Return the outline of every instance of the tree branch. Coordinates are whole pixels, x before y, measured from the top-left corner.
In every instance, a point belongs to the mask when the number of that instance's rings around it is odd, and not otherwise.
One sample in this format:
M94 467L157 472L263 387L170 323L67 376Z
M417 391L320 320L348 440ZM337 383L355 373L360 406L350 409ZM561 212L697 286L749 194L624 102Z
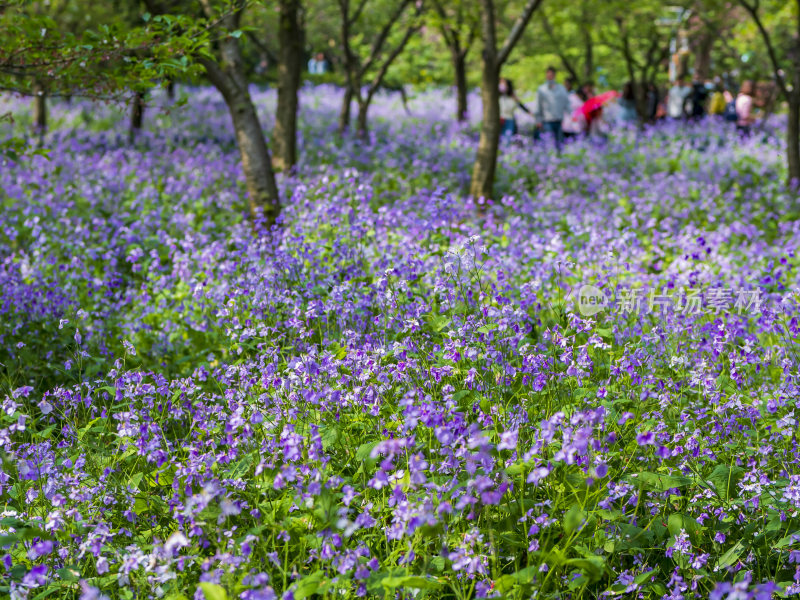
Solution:
M411 0L402 0L395 11L380 31L373 44L368 59L362 66L359 72L359 78L363 77L377 60L383 46L390 33L392 28L400 18L408 5L411 3Z
M518 41L536 9L540 6L542 0L528 0L522 12L512 27L503 45L496 56L496 65L498 68L503 65L508 58L511 52Z
M365 7L367 0L361 0L360 4L356 8L355 12L353 13L352 17L348 17L350 26L351 25L355 24L358 20Z
M553 44L556 52L563 65L573 79L578 80L577 74L571 63L562 50L560 45L544 12L542 12L541 15L542 21L545 31Z
M269 61L276 64L278 60L274 53L270 50L266 44L260 41L256 35L251 31L247 30L245 33L249 40L266 56Z
M773 68L776 79L781 90L788 99L789 95L789 91L786 85L784 78L781 74L781 68L769 34L766 30L762 22L758 13L759 5L759 1L755 0L752 5L745 0L739 0L739 3L749 12L762 36Z
M388 56L384 60L378 72L374 78L367 93L368 99L372 97L382 82L388 70L392 63L402 51L415 32L419 30L419 25L413 23L407 30L403 38Z

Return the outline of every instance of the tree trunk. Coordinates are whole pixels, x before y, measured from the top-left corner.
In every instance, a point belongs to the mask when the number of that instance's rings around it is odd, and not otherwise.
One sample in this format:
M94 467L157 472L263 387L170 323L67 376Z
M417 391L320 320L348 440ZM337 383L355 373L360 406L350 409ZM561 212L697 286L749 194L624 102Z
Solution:
M145 108L144 99L144 93L137 91L131 101L131 111L129 129L129 143L133 144L137 135L141 130L143 122L143 117Z
M268 225L273 224L279 212L278 191L273 172L269 152L257 114L248 90L238 90L234 98L227 103L232 119L245 177L251 214L256 218L262 215L266 218Z
M264 218L268 227L275 222L280 210L279 195L271 164L271 160L265 137L249 92L248 82L244 72L237 38L230 37L219 41L221 59L219 63L206 59L200 59L210 80L224 97L231 116L246 182L250 212L254 219Z
M297 158L296 153L298 98L298 90L300 85L304 42L304 30L300 20L301 0L281 0L280 5L279 30L278 93L276 119L273 134L275 168L282 170L290 170L295 166Z
M254 220L258 221L262 219L267 227L271 227L275 222L280 211L280 198L265 137L249 92L249 82L245 72L238 38L231 35L224 35L224 30L230 33L239 29L241 15L245 5L244 0L238 0L233 3L235 10L218 19L223 32L217 44L217 52L214 60L204 57L199 58L210 81L222 94L231 115L245 179L250 212ZM207 18L217 18L209 0L200 0Z
M456 117L457 121L462 122L467 120L468 112L467 97L468 93L466 71L466 57L464 53L460 51L453 51L453 65L455 74L456 92Z
M788 180L790 186L796 186L800 185L800 95L795 89L791 93L794 97L789 99L789 105L787 129L787 150Z
M368 110L370 102L370 97L358 102L357 127L358 137L363 141L368 141Z
M168 99L171 101L175 99L175 91L176 85L174 81L170 79L167 84L166 91Z
M499 69L495 64L494 53L484 51L481 88L483 110L479 144L476 159L474 164L470 189L470 195L476 200L481 198L491 199L493 195L493 189L499 141L500 118L499 103Z
M593 81L594 77L594 67L593 44L592 30L593 26L593 15L589 14L590 9L588 1L584 0L581 7L580 29L584 50L584 69L583 74L585 82Z
M34 128L39 135L43 135L47 130L47 110L46 93L43 86L37 83L34 87L34 95L33 118Z
M697 43L695 51L694 79L700 81L705 81L709 78L711 61L711 54L715 40L711 33L703 32Z
M342 133L346 132L350 125L351 111L351 107L353 96L353 90L348 86L346 85L339 119L339 132Z
M584 42L584 77L585 81L592 81L594 77L593 46L591 31L587 29L583 32Z

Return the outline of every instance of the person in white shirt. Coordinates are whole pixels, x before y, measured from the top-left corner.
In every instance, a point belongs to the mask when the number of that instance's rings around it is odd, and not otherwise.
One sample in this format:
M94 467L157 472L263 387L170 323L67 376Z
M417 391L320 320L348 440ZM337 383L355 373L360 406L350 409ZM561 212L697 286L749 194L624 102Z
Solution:
M500 114L500 138L507 138L516 135L518 131L515 115L515 111L518 107L530 115L530 112L519 100L515 95L512 81L506 78L501 78L499 82L499 90L500 94L499 98Z
M685 77L681 75L669 90L667 101L667 113L670 118L675 119L681 119L684 115L684 104L685 100L691 91L690 87L686 83Z
M575 82L572 77L568 77L565 81L565 87L568 93L568 109L562 121L562 130L565 138L575 137L584 131L586 127L586 121L580 109L583 104L584 100L575 88Z

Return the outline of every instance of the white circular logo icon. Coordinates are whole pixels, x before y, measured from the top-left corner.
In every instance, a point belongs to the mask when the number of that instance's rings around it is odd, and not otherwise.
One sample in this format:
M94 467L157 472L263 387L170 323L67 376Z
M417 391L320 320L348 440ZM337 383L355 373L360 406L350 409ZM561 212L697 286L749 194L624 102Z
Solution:
M592 316L605 309L608 305L608 300L602 290L592 285L583 285L578 291L575 299L579 313L584 316Z

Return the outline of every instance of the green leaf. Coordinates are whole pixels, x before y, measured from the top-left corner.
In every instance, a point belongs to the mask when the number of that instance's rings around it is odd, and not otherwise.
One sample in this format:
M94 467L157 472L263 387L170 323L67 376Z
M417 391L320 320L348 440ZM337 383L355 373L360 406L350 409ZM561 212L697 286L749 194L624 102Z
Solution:
M651 577L658 573L658 566L654 569L637 575L634 579L634 583L641 585L649 581Z
M734 565L745 550L746 546L742 540L739 541L717 560L717 568L720 569L729 567Z
M80 579L80 572L75 568L64 567L66 568L59 568L56 572L62 580L75 582Z
M301 600L310 596L316 593L323 594L327 587L323 582L324 573L320 570L318 570L303 578L297 584L297 588L294 594L295 600Z
M680 513L673 513L668 517L667 527L671 535L679 535L682 529L689 535L693 544L696 544L700 535L701 535L702 529L698 522L693 518L687 515Z
M320 435L323 448L324 451L329 451L342 437L341 431L337 427L333 426L322 425L320 428Z
M716 466L707 479L712 484L722 500L726 501L737 495L737 485L744 472L743 468L736 466L731 467L721 464Z
M643 487L646 487L663 492L670 489L690 487L695 481L689 477L660 474L649 472L640 472L632 481L637 482Z
M574 504L565 514L563 520L563 527L566 534L569 535L578 530L582 525L586 519L588 513L581 508L578 504Z
M605 561L603 557L597 556L592 557L569 559L565 562L565 565L575 567L584 572L589 578L591 583L598 581L602 578L605 568Z
M376 441L370 442L360 445L356 451L356 460L361 461L368 459L371 452L375 447L379 444L380 440Z
M403 588L422 589L437 589L443 585L436 580L414 575L387 577L381 581L382 586L389 589Z
M241 37L243 33L241 30L237 30L230 32L230 36L237 39Z
M134 488L138 488L141 481L143 477L143 473L141 472L137 472L139 473L135 473L130 479L129 482L129 486L133 487Z
M595 333L602 338L609 339L611 339L612 335L612 329L610 328L597 328L596 330L595 328Z
M201 582L199 586L203 593L206 600L227 600L227 594L224 588L220 585L208 582Z
M444 315L430 315L427 319L433 331L437 333L441 332L450 322L451 320L448 316Z

